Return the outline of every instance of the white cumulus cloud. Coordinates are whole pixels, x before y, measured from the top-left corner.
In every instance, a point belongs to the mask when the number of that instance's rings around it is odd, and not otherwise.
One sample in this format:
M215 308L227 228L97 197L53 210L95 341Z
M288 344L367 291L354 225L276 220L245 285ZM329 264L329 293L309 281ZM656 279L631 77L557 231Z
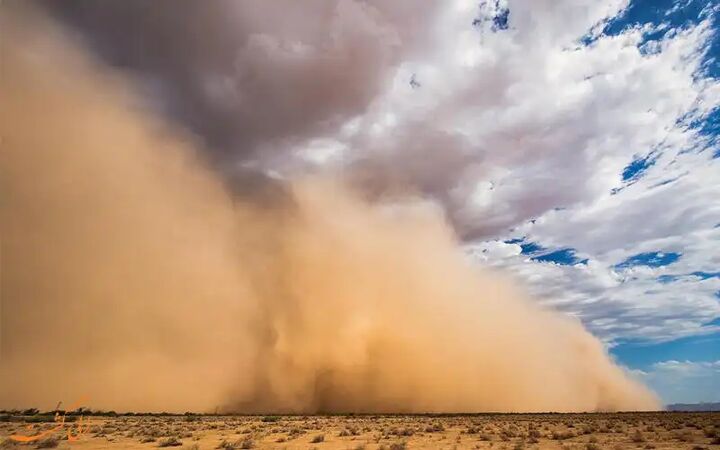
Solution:
M707 403L720 401L720 361L697 362L671 360L654 363L648 371L637 370L632 372L637 378L645 382L658 392L663 392L663 398L666 403Z

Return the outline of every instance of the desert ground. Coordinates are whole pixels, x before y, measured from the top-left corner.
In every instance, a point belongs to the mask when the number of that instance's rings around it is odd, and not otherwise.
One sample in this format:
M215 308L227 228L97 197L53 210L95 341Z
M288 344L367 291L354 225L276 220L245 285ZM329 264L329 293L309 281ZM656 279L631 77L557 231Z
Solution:
M720 413L700 413L659 412L651 413L427 415L264 416L129 415L113 416L83 416L83 434L73 441L79 418L69 416L62 429L35 441L21 444L9 439L11 435L36 435L59 425L52 416L33 416L11 415L0 416L1 448L24 448L131 449L165 447L188 449L346 449L389 450L412 449L567 449L588 450L611 449L690 449L695 450L720 448Z

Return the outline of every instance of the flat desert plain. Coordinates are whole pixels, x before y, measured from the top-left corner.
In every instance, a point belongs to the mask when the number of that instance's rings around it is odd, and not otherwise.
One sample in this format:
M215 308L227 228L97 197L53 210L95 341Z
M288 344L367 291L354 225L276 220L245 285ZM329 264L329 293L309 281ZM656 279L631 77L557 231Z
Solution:
M83 450L106 448L117 449L148 449L162 447L173 447L181 449L312 449L325 450L348 449L352 450L449 449L565 449L569 450L630 449L720 449L720 413L657 412L653 413L530 414L428 415L340 415L318 416L161 416L153 415L85 416L82 423L87 424L84 434L74 441L68 441L67 432L76 433L77 422L67 422L61 430L36 441L19 444L8 437L12 435L38 433L58 426L54 421L38 422L37 417L5 416L0 424L1 447L5 449L42 448L72 448Z

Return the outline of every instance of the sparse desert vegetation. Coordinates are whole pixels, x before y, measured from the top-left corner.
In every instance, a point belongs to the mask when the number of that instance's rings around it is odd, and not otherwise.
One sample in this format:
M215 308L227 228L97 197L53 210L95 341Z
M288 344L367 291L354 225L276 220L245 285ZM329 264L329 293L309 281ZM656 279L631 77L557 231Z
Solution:
M409 449L578 450L621 450L640 449L707 450L720 449L720 413L655 412L651 413L538 414L413 415L252 416L182 415L95 415L83 418L89 425L87 433L78 441L68 442L66 429L32 443L21 444L8 439L12 434L29 434L27 426L32 425L35 433L52 428L55 424L51 415L12 413L0 415L0 449L45 448L75 448L90 450L103 448L134 449L172 447L184 450L235 449L401 450Z

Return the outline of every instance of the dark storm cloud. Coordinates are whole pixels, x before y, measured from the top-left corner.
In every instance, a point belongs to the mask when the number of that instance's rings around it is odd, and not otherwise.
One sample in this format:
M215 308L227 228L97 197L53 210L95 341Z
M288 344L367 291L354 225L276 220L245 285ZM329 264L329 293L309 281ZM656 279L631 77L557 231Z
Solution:
M224 170L234 171L233 165L255 156L261 143L263 152L282 151L292 141L331 129L350 117L361 113L378 93L390 67L397 59L402 42L418 32L418 18L399 25L399 20L413 7L406 2L378 7L370 2L317 0L298 2L288 0L267 2L220 0L198 2L173 0L102 2L91 0L70 0L61 2L43 1L43 5L68 24L107 62L136 76L152 103L203 138L212 152L212 159L223 164Z
M431 2L418 9L417 3L404 0L395 2L315 0L300 2L285 0L268 2L223 0L201 2L180 0L101 2L90 0L70 0L62 2L38 0L104 61L133 78L150 106L195 133L204 142L206 157L224 176L231 189L248 197L275 198L284 191L281 182L266 175L267 169L290 164L298 148L317 136L332 136L348 120L364 115L376 99L383 97L400 64L426 52L433 32L431 19L437 15L440 2ZM372 196L398 187L432 197L447 207L449 220L459 228L463 227L455 213L465 200L450 193L467 173L475 171L483 153L473 150L462 136L428 127L423 123L410 123L387 139L375 140L362 135L349 143L352 153L348 167L353 179Z

